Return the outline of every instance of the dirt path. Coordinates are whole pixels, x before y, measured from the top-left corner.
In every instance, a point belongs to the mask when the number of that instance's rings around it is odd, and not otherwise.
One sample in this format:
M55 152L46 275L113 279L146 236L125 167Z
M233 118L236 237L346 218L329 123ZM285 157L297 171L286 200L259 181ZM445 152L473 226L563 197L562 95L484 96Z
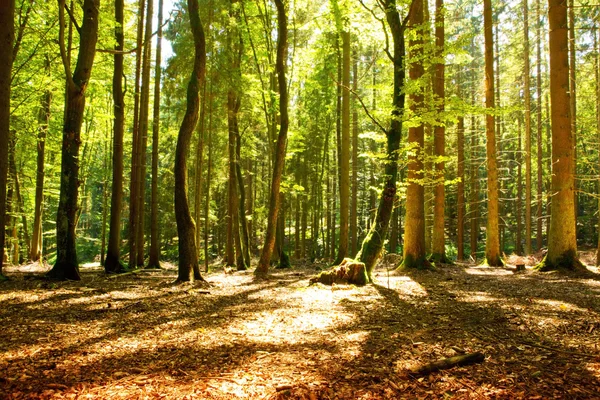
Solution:
M307 285L314 267L274 272L270 280L256 282L251 273L212 273L207 275L210 286L170 285L176 275L173 269L108 278L97 268L83 268L82 282L50 283L27 278L29 273L38 272L33 265L7 271L13 280L0 284L0 398L184 399L281 398L319 399L442 398L600 398L600 278L596 275L572 277L556 274L513 273L508 270L459 265L444 267L435 272L416 272L408 276L389 276L384 268L377 271L377 284L361 288L336 286ZM424 377L413 377L406 371L415 366L459 353L481 351L486 355L484 363L437 372Z

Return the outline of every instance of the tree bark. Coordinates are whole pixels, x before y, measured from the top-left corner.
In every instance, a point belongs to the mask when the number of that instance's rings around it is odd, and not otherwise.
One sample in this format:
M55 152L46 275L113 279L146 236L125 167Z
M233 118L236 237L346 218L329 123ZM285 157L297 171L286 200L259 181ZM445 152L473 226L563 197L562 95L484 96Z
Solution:
M138 218L136 243L137 245L136 266L140 267L144 265L145 251L145 208L146 186L146 168L147 148L149 124L149 108L151 53L152 47L151 42L152 34L153 0L148 0L146 14L143 57L142 64L142 75L141 96L139 116L139 138L138 142L139 150L138 187Z
M176 149L174 175L175 173L175 194L174 201L178 235L179 260L177 281L182 282L186 281L203 280L200 274L195 239L195 223L190 213L188 197L187 161L191 138L199 117L200 99L199 93L205 79L206 63L206 48L205 37L199 14L198 0L188 0L187 3L189 19L194 41L194 61L192 73L188 83L186 112L183 119L179 132Z
M537 156L537 185L536 236L536 246L537 250L541 249L543 244L542 235L543 186L543 162L542 139L542 88L541 65L542 60L541 31L542 20L540 0L537 0L537 12L538 16L537 31L537 44L536 77L536 85L537 97L536 101L537 115L537 134L536 138ZM551 174L550 169L546 173Z
M525 217L525 254L528 255L532 253L532 245L531 240L532 236L531 217L532 187L532 170L531 151L532 147L531 138L531 111L530 78L529 41L528 4L528 0L523 0L524 30L524 51L523 55L524 61L524 67L523 71L524 77L525 135Z
M444 175L445 165L444 161L445 153L445 121L439 119L434 129L434 150L436 158L439 162L435 162L436 178L437 182L434 191L434 214L432 244L432 254L431 259L436 262L446 263L450 260L446 257L445 248L445 237L444 232L445 224L445 194ZM444 15L445 11L444 7L443 0L436 0L435 35L436 46L435 51L438 62L435 66L435 71L433 88L437 114L443 116L445 108L445 61L444 49L445 36Z
M349 97L350 75L350 35L349 31L345 30L341 32L342 44L342 94L341 117L341 136L339 160L340 166L339 176L340 176L339 190L340 200L340 228L338 248L338 252L334 264L340 264L348 253L349 229L350 181L350 101Z
M429 268L429 263L426 259L425 226L425 193L422 181L424 175L423 171L424 133L424 127L422 123L418 126L410 127L408 131L408 140L411 150L408 162L408 184L406 198L406 217L404 241L404 258L401 268ZM409 46L413 60L408 67L410 79L417 82L425 74L422 62L423 54L423 36L422 32L424 21L423 0L413 0L409 22L410 26L416 33L410 41ZM410 93L410 108L415 113L419 113L423 106L424 96L423 91Z
M33 231L29 257L31 261L37 261L41 259L42 255L42 250L43 232L42 228L43 208L43 196L45 172L45 145L50 116L50 106L52 98L52 92L47 89L42 96L38 119L37 164L34 214ZM46 55L45 62L45 69L47 76L50 71L50 63L48 55Z
M113 57L114 61L113 76L113 111L114 115L113 134L112 179L111 209L108 245L106 259L104 265L105 273L118 273L126 271L123 265L120 261L121 221L123 194L123 147L125 112L124 94L123 89L122 78L124 70L124 55L119 53L124 47L124 33L123 29L124 19L124 0L115 0L115 20L118 24L115 28L116 52Z
M395 0L388 0L385 8L386 20L392 34L393 50L393 99L390 129L386 132L387 140L387 161L385 165L385 181L374 222L367 236L363 242L361 249L356 257L359 261L364 263L369 280L372 280L372 271L381 255L391 216L396 195L396 184L398 169L398 151L400 143L402 130L402 120L405 102L404 85L405 72L404 67L405 46L404 37L405 24L400 19ZM414 1L411 10L415 6Z
M358 106L355 99L353 97L352 118L352 193L350 215L350 241L351 245L350 254L356 254L358 247L358 184L359 186L358 175L359 164L358 155L359 137ZM354 93L358 93L358 55L356 50L354 51L353 70L353 89Z
M500 250L499 231L499 216L497 156L496 148L495 125L495 118L493 114L495 106L494 73L493 37L492 24L492 9L491 0L484 0L484 20L485 54L486 92L486 108L488 109L486 117L486 144L488 196L487 202L488 206L488 212L486 232L486 261L489 266L502 266L503 262L501 258Z
M65 111L63 130L60 193L57 214L57 256L55 265L47 274L47 278L59 280L80 280L79 269L76 247L76 225L78 205L79 169L79 150L81 142L81 128L85 104L85 93L91 74L96 48L98 29L98 17L100 5L100 0L84 0L83 9L84 16L81 27L79 51L75 70L72 75L67 59L64 41L64 0L59 0L60 31L59 38L59 43L67 80Z
M11 74L13 61L14 23L14 12L15 4L14 0L9 0L0 3L0 52L3 56L0 61L0 277L2 276L3 268L5 247L6 195L8 164L8 148L10 125L10 104L11 82Z
M139 145L140 129L140 83L142 64L142 46L144 35L144 13L146 0L139 0L138 7L136 50L136 60L134 90L133 132L132 139L131 174L130 185L129 214L129 235L128 239L129 247L129 268L136 268L138 249L137 237L139 218L139 204L138 200L139 182L139 175L138 171L140 167L139 163L140 153Z
M548 240L548 252L544 260L537 266L541 270L546 270L562 268L571 270L584 268L578 259L577 249L573 190L574 192L573 149L574 144L570 111L567 12L566 2L562 0L549 0L548 18L549 22L551 115L552 131L552 188L551 223Z
M159 0L158 7L158 25L155 68L154 95L152 135L152 170L151 193L151 211L150 246L148 268L160 268L160 253L158 219L159 208L158 205L158 153L160 126L160 97L161 89L160 85L161 79L162 33L163 7L163 0Z
M287 18L284 5L283 0L275 0L278 18L277 50L276 69L277 74L279 95L280 127L276 145L275 158L270 195L269 210L265 240L259 263L255 271L258 276L268 274L269 265L275 242L275 238L277 226L277 220L280 203L280 185L283 173L285 158L287 135L289 122L288 111L288 98L287 85L285 73L285 68L287 48Z
M459 180L457 186L457 259L460 261L464 260L464 236L465 214L465 149L464 126L464 117L459 115L457 122L457 173ZM458 71L457 84L457 94L458 98L461 98L461 86L462 70Z

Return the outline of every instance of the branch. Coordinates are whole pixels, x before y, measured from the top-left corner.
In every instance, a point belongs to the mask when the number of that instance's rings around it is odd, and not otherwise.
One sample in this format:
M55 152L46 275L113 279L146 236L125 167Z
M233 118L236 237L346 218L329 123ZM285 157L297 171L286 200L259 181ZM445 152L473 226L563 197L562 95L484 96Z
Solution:
M358 93L351 88L344 85L338 82L332 77L331 78L336 84L344 89L348 90L351 93L357 98L366 114L371 120L386 136L388 135L388 131L382 125L370 112L367 107Z
M29 0L29 6L27 9L24 17L22 17L22 10L25 2L22 3L19 12L19 28L15 39L15 43L13 49L13 60L15 60L21 44L23 37L25 28L27 24L30 14L31 10L33 7L33 0Z
M74 16L74 15L67 5L65 4L64 8L66 9L71 21L74 25L80 36L81 34L81 28L78 24Z
M135 48L128 50L103 49L96 49L96 51L100 53L117 54L121 54L125 55L133 53L138 51L138 47L135 47ZM161 25L160 29L164 28L171 20L171 18L169 18ZM158 32L158 30L151 34L150 41ZM146 44L144 40L141 47L143 48Z
M66 7L65 0L58 0L59 8L59 43L60 53L65 72L67 84L72 87L76 86L72 75L66 51L64 40L64 31L65 21L64 10Z
M384 50L385 52L388 56L391 61L395 61L389 50L389 40L387 31L385 23L383 19L378 17L377 16L373 10L368 7L364 4L363 0L359 0L359 1L363 8L370 12L374 19L375 19L381 23L382 25L383 30L385 38L385 46Z

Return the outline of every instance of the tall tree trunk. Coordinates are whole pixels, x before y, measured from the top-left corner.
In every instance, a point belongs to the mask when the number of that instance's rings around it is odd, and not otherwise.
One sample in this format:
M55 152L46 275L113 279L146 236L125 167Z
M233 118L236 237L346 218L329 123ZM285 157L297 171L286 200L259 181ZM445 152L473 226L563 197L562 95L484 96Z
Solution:
M271 256L275 243L275 239L280 201L279 191L284 167L287 136L289 122L288 111L288 98L287 85L285 73L285 68L287 48L287 18L284 5L283 0L275 0L278 18L277 50L276 69L277 74L279 95L280 127L277 139L269 205L269 210L265 240L259 263L255 271L256 275L267 275Z
M341 142L339 159L340 167L339 175L340 177L339 189L340 201L340 229L338 249L335 264L341 263L348 253L349 225L350 185L350 101L349 97L350 93L349 89L350 83L350 32L346 30L341 32L342 42L342 96L341 119Z
M594 69L595 69L596 115L596 135L598 139L598 165L600 165L600 46L600 42L598 39L598 30L597 28L593 30L594 36L594 48L596 52L595 63ZM600 265L600 196L598 198L598 211L599 209L598 218L598 247L596 257L596 266ZM600 195L600 180L597 183L597 193Z
M400 144L402 129L402 120L405 102L404 85L405 72L404 68L405 46L404 37L405 23L400 20L395 0L388 0L385 7L386 19L392 36L393 48L393 99L390 128L386 133L387 139L387 147L386 151L387 159L385 166L385 181L374 222L356 258L365 264L367 276L371 280L372 271L381 255L393 209L396 193L396 183L398 171L398 152ZM417 0L411 6L410 15L414 11Z
M462 115L458 117L457 126L457 150L458 154L457 165L457 174L459 179L457 187L457 259L460 261L464 260L464 236L465 214L465 157L464 118ZM458 72L457 85L457 94L458 98L461 98L462 69Z
M532 253L532 245L531 241L532 237L531 216L532 188L532 169L531 152L532 148L531 135L531 103L529 46L529 34L528 11L528 0L523 0L524 30L524 67L523 71L524 79L525 135L525 214L525 254L528 255Z
M517 117L518 125L517 132L518 130L518 139L517 148L515 151L515 157L517 165L517 188L516 211L516 218L517 222L516 227L516 234L515 253L518 255L522 255L523 251L522 246L522 232L523 228L522 223L522 194L523 190L522 179L522 131L521 129L522 125L520 116Z
M48 278L60 280L80 280L76 248L76 223L78 203L79 169L79 150L81 142L81 127L85 104L85 93L91 74L96 48L98 29L98 17L100 5L100 0L84 0L83 7L83 21L81 27L79 50L76 66L73 75L67 58L64 40L64 0L59 0L59 20L60 25L59 42L62 59L67 79L65 114L63 130L60 192L57 216L57 256L55 265L47 274Z
M569 83L571 123L571 130L573 137L573 144L574 144L572 161L573 165L574 183L574 193L575 223L577 227L578 208L577 155L577 124L576 91L576 48L575 25L575 11L574 0L569 0L568 20L569 32L569 76L570 78Z
M122 78L124 70L124 56L118 52L123 51L124 43L124 33L123 29L124 19L124 0L115 0L115 20L118 24L115 28L115 50L117 51L114 55L113 82L113 111L114 115L113 134L112 177L111 211L107 254L104 266L106 273L116 273L124 271L124 267L120 260L121 224L121 218L123 195L123 148L125 108Z
M14 37L14 12L15 4L14 0L9 0L0 3L0 53L4 55L0 61L0 277L2 277L2 270L4 262L5 240L6 202L6 195L8 164L8 148L10 125L10 104L11 82L11 75L13 60L12 56Z
M552 125L552 192L551 223L548 240L548 253L538 268L544 270L561 268L568 269L584 268L578 259L577 249L574 204L574 175L572 158L574 144L570 111L567 14L566 0L549 0L548 18L549 22L550 68L551 121Z
M542 18L540 0L536 3L538 17L537 26L537 44L536 77L536 88L537 94L536 98L537 118L537 133L536 137L537 155L537 201L536 232L537 236L536 245L537 250L541 249L543 244L542 237L542 214L543 206L542 202L543 196L543 162L542 139L542 88L541 65L542 54L541 43L541 32ZM546 171L550 174L550 170Z
M359 166L358 163L359 130L358 121L358 109L355 98L353 99L352 116L352 193L350 213L350 239L351 245L350 254L355 255L358 249L358 173ZM358 90L358 55L356 50L354 51L353 70L353 90L356 94Z
M491 0L484 0L484 20L485 54L486 90L486 107L488 110L486 117L486 143L488 198L487 202L488 206L488 212L486 234L486 261L489 266L502 266L503 262L501 258L500 250L499 231L499 216L497 156L496 152L495 119L493 113L495 107L493 38L492 23L492 11Z
M48 88L41 98L41 103L38 118L37 164L36 173L36 183L35 196L34 217L32 239L29 257L31 261L37 261L41 259L42 255L42 247L43 233L42 229L43 207L43 196L45 172L45 145L50 117L50 106L52 98L52 93ZM50 61L48 55L46 55L45 62L45 69L47 76L50 71Z
M446 263L450 260L446 257L445 248L445 237L444 233L445 211L445 196L444 175L445 165L444 161L445 153L445 121L438 121L434 129L434 147L435 157L439 162L435 162L436 176L437 183L434 190L434 215L432 245L432 260L438 262ZM436 57L439 61L435 66L434 84L433 86L434 98L438 115L443 115L445 107L445 65L444 58L445 36L444 15L445 11L444 7L443 0L436 0L435 34L436 42Z
M148 268L160 268L160 249L159 240L158 215L159 211L158 206L158 153L160 126L160 96L161 68L162 34L163 6L163 0L159 0L158 7L158 27L156 51L154 93L153 115L152 134L152 170L151 193L151 226L150 233L151 239L149 255Z
M136 266L143 266L145 255L145 210L146 176L146 164L149 117L149 108L151 53L152 47L151 43L152 33L153 0L148 0L146 14L143 57L142 64L142 75L141 96L139 116L139 141L138 139L139 153L138 186L138 213L137 236L136 240L137 246Z
M239 197L239 208L238 215L242 255L245 267L249 268L251 264L250 256L248 224L246 216L246 193L244 185L244 179L240 165L241 153L241 137L238 129L236 136L236 173Z
M188 197L187 160L191 139L199 117L200 100L199 93L205 79L206 65L206 48L205 37L199 14L198 0L188 0L187 3L189 19L194 41L194 61L192 73L187 87L187 102L186 111L179 132L176 149L174 175L175 173L175 193L174 200L178 237L179 257L178 276L177 281L181 282L185 281L204 280L200 274L195 239L195 223L190 213Z
M475 261L477 257L477 251L479 236L479 178L477 154L476 146L477 146L477 129L475 116L472 114L470 126L471 127L470 160L470 203L469 207L470 221L470 255ZM475 104L473 90L472 95L472 104Z
M410 127L408 131L408 140L411 150L408 163L408 185L406 197L406 218L404 240L404 260L401 267L408 268L429 268L429 263L426 259L425 226L425 206L424 187L422 183L423 178L424 126L422 125ZM409 27L416 32L410 41L409 46L412 56L412 61L408 67L410 79L414 81L420 80L424 73L422 61L423 55L423 43L424 13L422 0L413 0L412 9L410 14ZM421 90L410 94L410 107L413 112L417 113L423 108L424 94Z
M204 260L205 272L208 272L209 260L209 243L208 245L210 221L209 222L210 211L211 185L212 163L212 94L212 83L209 89L209 96L203 101L209 101L208 139L207 145L208 149L207 167L206 190L204 232Z
M129 236L128 240L129 246L129 268L136 268L138 248L137 238L139 215L138 203L139 175L138 171L140 167L139 163L140 153L139 145L140 129L139 122L140 124L140 84L142 64L142 47L144 35L144 13L146 0L139 0L138 7L136 49L136 58L134 90L133 132L132 139L131 174L130 185L129 214Z

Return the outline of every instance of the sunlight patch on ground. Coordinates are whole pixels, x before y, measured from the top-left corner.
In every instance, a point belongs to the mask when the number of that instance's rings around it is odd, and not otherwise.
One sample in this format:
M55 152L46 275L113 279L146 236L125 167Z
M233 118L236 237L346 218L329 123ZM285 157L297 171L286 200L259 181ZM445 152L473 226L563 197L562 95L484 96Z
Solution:
M577 306L573 304L555 300L545 299L532 299L532 303L533 302L553 311L567 311L574 312L572 311L586 313L589 311L588 310Z
M459 298L462 301L473 303L486 303L497 302L495 303L502 302L500 298L492 296L485 292L476 291L470 292L457 292Z
M476 266L474 267L466 268L464 270L467 274L476 275L499 276L514 275L512 271L508 269L491 267L485 266Z

